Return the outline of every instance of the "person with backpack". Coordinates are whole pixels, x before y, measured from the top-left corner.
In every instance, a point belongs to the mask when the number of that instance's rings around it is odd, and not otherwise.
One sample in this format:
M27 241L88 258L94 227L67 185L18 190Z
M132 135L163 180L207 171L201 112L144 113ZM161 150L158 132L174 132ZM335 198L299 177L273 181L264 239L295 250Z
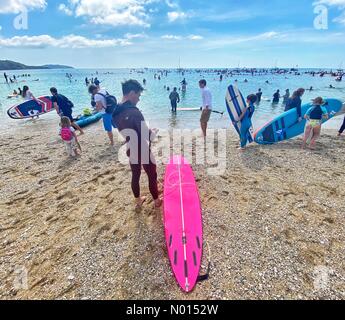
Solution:
M307 144L308 139L311 137L310 145L309 148L314 151L315 147L316 141L319 137L321 132L321 127L324 119L328 119L329 115L327 110L324 106L326 103L322 97L318 97L313 100L313 106L308 109L305 115L305 118L307 121L303 143L302 148L305 149Z
M65 145L68 155L72 157L77 157L75 156L79 155L78 148L81 152L81 148L76 134L71 122L69 118L65 116L64 115L61 119L60 127L61 125L60 135Z
M55 109L56 109L57 114L61 117L65 116L65 117L69 118L72 127L77 130L82 134L84 134L83 130L80 127L75 121L72 114L73 112L72 110L74 106L72 102L66 97L63 95L58 93L58 90L54 87L53 87L49 89L52 95L52 96L51 100Z
M115 97L109 94L106 90L99 87L100 86L92 85L89 88L89 92L92 96L92 101L94 102L94 106L97 111L102 113L103 117L103 121L104 129L107 133L110 141L111 146L114 146L113 126L112 121L112 115L117 105L117 101Z

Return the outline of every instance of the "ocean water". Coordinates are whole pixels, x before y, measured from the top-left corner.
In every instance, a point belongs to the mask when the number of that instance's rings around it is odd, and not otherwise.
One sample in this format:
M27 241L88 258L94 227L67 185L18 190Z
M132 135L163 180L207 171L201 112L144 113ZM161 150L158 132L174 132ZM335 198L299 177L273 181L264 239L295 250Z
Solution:
M296 89L300 87L308 88L313 87L315 91L307 91L303 98L304 104L319 95L325 98L335 98L345 101L345 81L338 83L329 76L322 77L303 74L304 70L300 70L301 76L292 74L284 75L238 75L231 77L225 77L221 83L218 73L210 70L199 71L195 70L186 70L184 76L176 70L170 70L167 77L163 76L160 80L155 80L154 75L159 71L154 69L131 70L127 69L99 70L91 69L72 69L68 70L42 70L6 71L9 76L16 75L19 83L7 85L3 77L3 72L0 72L0 133L12 131L25 127L29 120L13 120L8 117L6 112L9 107L20 102L21 98L6 99L8 95L12 93L14 89L28 85L35 97L50 95L49 88L53 86L61 93L68 97L75 105L74 116L80 114L84 108L90 107L90 99L84 79L98 76L102 86L121 100L121 82L127 79L135 79L142 83L143 79L148 81L138 106L142 111L150 126L163 129L170 128L199 128L200 112L180 112L175 116L171 114L170 109L169 92L163 87L168 85L171 89L175 86L179 88L181 80L185 77L188 84L186 93L180 92L181 100L179 107L201 107L201 97L198 80L205 78L213 95L214 110L225 112L223 116L213 113L208 127L215 128L232 128L225 106L225 95L227 86L238 80L237 85L245 96L257 92L258 88L262 89L264 98L271 99L276 90L280 89L282 96L288 87L291 93ZM284 107L280 104L276 106L267 101L262 101L258 107L253 120L255 129L281 113ZM324 128L338 129L342 123L343 117L338 117L328 122ZM55 112L51 113L41 117L40 122L55 122L57 116ZM31 77L26 78L18 77L24 73L30 73ZM71 73L72 77L71 82L66 76L66 72ZM331 83L337 89L328 89ZM267 79L270 84L265 84ZM247 84L243 81L247 79Z

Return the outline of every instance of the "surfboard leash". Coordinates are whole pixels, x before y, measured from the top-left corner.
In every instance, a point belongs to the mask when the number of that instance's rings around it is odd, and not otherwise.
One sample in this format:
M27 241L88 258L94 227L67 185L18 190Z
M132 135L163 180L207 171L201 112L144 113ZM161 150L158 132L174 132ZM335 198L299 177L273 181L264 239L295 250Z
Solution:
M210 275L211 265L211 252L209 244L206 240L205 242L207 246L209 255L207 271L204 275L199 275L197 281L198 282L203 282L208 280Z

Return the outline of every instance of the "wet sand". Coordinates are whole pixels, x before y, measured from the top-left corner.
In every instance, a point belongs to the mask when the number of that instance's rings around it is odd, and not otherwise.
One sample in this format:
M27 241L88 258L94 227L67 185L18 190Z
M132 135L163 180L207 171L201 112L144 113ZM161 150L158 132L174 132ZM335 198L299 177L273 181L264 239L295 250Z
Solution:
M55 127L38 122L44 133L39 133L33 124L18 131L16 136L1 135L0 146L1 165L0 200L0 299L345 299L345 169L345 138L336 138L334 132L324 131L316 152L300 150L300 138L273 146L252 145L244 154L237 151L237 137L228 132L227 169L221 176L208 176L206 166L193 165L202 200L204 231L204 248L203 271L209 258L212 263L210 279L198 285L190 295L181 292L173 277L166 252L162 212L154 209L152 201L148 202L141 213L135 213L130 186L130 169L117 162L118 151L107 148L107 141L100 124L90 127L80 139L84 152L78 160L68 159ZM148 196L147 179L142 175L143 194ZM163 181L164 167L159 166L159 179ZM18 276L20 280L23 285L18 287Z

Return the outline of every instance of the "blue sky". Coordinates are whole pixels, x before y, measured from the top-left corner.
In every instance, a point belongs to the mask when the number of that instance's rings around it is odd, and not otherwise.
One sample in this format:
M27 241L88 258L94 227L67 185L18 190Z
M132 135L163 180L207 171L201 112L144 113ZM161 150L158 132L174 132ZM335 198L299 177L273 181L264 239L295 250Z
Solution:
M280 67L323 67L338 68L342 62L345 68L345 0L212 0L35 0L0 0L0 59L9 59L33 65L52 63L68 64L77 67L88 68L149 67L177 67L180 59L182 67L271 67L276 65ZM14 26L14 22L25 16L24 11L28 11L28 29L19 29ZM324 29L315 28L314 21L319 22Z

